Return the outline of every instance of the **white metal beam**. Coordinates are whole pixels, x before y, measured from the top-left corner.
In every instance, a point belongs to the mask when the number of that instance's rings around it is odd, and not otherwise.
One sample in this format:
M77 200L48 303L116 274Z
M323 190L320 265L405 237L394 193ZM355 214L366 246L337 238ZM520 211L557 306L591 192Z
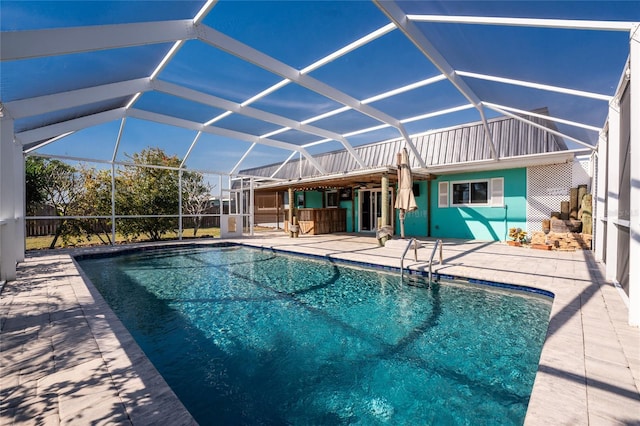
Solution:
M457 70L455 72L460 76L484 80L525 87L548 91L587 98L605 101L607 102L611 100L612 96L590 92L550 85L514 79L463 71Z
M115 162L117 157L120 145L126 124L126 117L123 117L120 124L119 129L114 146L114 150L113 151L111 161Z
M420 120L448 114L461 111L468 109L474 108L474 106L470 104L465 104L459 106L427 113L400 120L403 124Z
M498 17L458 16L428 15L413 15L406 15L411 20L417 22L446 23L509 26L535 27L567 29L582 30L620 31L627 32L631 30L634 22L611 21L570 20L524 18Z
M435 76L412 83L374 96L368 98L361 101L363 104L367 104L371 103L404 93L422 87L441 81L446 79L445 75L440 74Z
M363 160L353 149L353 148L343 136L337 133L299 122L295 120L248 106L243 106L237 103L211 95L200 92L160 80L156 80L151 84L156 90L186 99L232 112L292 129L335 140L341 143L354 158L361 168L366 166Z
M417 155L417 152L403 126L398 120L381 111L364 104L358 100L308 75L302 73L298 70L240 42L214 29L204 25L199 25L197 29L199 39L215 47L280 76L285 79L290 80L306 88L371 117L383 123L389 124L399 130L406 142ZM419 162L424 163L420 157L416 156Z
M618 255L619 229L618 225L620 190L620 178L623 165L620 162L621 130L621 116L620 112L619 98L617 97L610 101L608 119L607 164L606 170L607 174L606 204L607 210L606 214L607 220L606 243L605 254L606 252L605 279L613 281L617 280L618 272Z
M38 142L71 132L84 129L85 128L102 124L122 118L125 113L125 108L119 108L79 118L18 133L15 135L16 141L29 149L29 144Z
M28 154L31 152L41 148L52 143L56 141L64 138L74 133L75 132L69 132L65 133L47 140L46 140L34 145L30 145L27 149L23 149L24 154Z
M17 252L15 241L18 234L16 212L16 205L19 201L18 194L20 186L16 179L23 180L16 169L16 152L21 152L14 142L14 121L7 117L1 117L0 122L0 281L16 279L16 264L19 256Z
M640 259L640 170L637 166L640 162L640 150L636 148L640 146L640 107L640 25L636 24L631 31L630 44L630 107L630 164L637 164L630 168L630 226L629 259ZM634 326L640 326L640 264L636 261L631 261L629 265L629 325Z
M201 22L213 8L218 2L218 0L207 0L207 1L203 7L198 11L193 19L193 22L197 24Z
M395 29L394 24L388 24L380 28L341 48L322 58L301 70L302 74L308 73L339 58L380 37ZM284 79L241 103L242 106L247 106L258 100L263 98L277 90L278 90L292 82L288 79ZM223 114L213 119L208 123L211 124L227 116Z
M250 153L255 147L258 144L254 143L253 143L242 156L229 173L231 175L235 174L242 163Z
M191 153L198 141L202 134L202 133L203 132L199 131L194 138L180 164L179 168L183 168L185 166L186 162L191 154Z
M100 25L80 27L8 32L3 32L0 41L0 60L8 61L85 52L160 43L173 42L180 40L191 39L195 37L194 25L191 20L173 20L175 21L143 22L126 24Z
M300 153L305 156L316 169L321 173L325 173L325 169L303 148L297 145L261 137L233 130L203 125L203 124L157 113L135 109L131 109L127 111L127 116L144 120L151 121L197 131L208 133L252 143L257 143L287 150L292 150Z
M532 121L520 116L509 112L498 107L487 104L485 104L488 108L500 113L501 114L513 118L537 128L572 141L578 144L588 148L594 151L596 147L586 142L570 136L558 131L549 128L538 123Z
M498 155L484 112L483 107L479 98L465 82L456 74L454 69L442 55L407 16L394 0L373 0L376 5L403 33L440 71L469 102L476 107L481 117L486 138L489 143L493 158L497 159Z
M492 106L508 111L531 116L567 125L597 132L600 132L602 129L598 127L568 120L563 119L547 115L540 114L533 112L520 109L492 103L488 102L483 102L487 107Z
M607 132L604 128L599 135L599 141L597 147L597 165L596 188L594 202L595 205L593 218L594 232L594 252L597 261L606 263L606 239L605 237L608 224L606 207L607 197L608 153L608 137Z
M12 118L17 119L51 112L83 105L135 94L139 92L144 92L150 89L150 80L147 78L136 79L75 90L9 102L4 104L8 113Z
M286 160L271 174L270 178L274 178L277 173L292 159L295 154L295 152L292 152Z

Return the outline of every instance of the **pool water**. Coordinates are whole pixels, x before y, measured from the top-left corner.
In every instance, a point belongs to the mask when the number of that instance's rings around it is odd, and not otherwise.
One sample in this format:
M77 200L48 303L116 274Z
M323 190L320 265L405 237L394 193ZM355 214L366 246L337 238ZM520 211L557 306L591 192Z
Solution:
M240 246L170 248L109 257L81 259L80 265L199 424L285 424L304 425L335 424L523 424L551 309L551 298L531 294L444 281L427 287L401 284L399 274L351 267L335 263Z

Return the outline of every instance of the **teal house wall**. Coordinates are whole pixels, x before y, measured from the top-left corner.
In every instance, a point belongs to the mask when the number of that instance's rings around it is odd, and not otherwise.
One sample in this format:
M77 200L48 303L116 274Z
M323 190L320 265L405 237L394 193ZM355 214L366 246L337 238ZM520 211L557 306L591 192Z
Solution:
M439 176L434 180L417 182L419 193L415 198L418 209L407 213L405 219L405 237L423 237L472 239L490 241L508 240L508 228L515 227L526 229L527 195L526 168L512 169L455 174ZM451 182L465 181L488 180L494 178L504 178L504 203L500 206L451 206ZM359 205L358 191L353 191L353 200L341 200L338 207L346 209L346 232L356 232L358 228ZM324 206L322 191L305 191L305 208L320 208ZM438 188L440 182L449 182L449 207L438 207ZM399 211L394 209L395 234L400 235ZM430 230L428 217L431 213Z
M340 201L339 206L341 208L347 209L346 210L346 232L354 232L355 230L355 226L353 218L354 218L353 211L353 205L352 201Z
M526 230L526 168L513 169L479 172L440 176L435 180L431 182L431 237L488 240L500 241L508 239L508 228L513 227L519 227ZM438 183L448 181L451 190L451 182L459 181L488 179L504 177L504 205L500 207L491 207L487 206L475 207L469 206L438 208Z
M428 182L424 181L416 182L418 186L418 193L417 197L414 190L414 196L418 209L405 214L405 237L425 237L429 234L427 233L428 219L428 198L427 189ZM400 227L399 210L394 208L395 214L395 235L400 235Z
M324 208L323 201L323 192L317 191L305 191L305 208Z

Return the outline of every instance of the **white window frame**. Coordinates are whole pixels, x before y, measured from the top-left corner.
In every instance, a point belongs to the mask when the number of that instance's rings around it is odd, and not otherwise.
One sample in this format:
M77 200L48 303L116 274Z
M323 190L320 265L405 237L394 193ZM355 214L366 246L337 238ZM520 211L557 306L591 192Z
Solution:
M325 200L325 204L326 208L338 208L340 205L340 196L338 192L338 190L328 190L324 192ZM336 205L329 205L329 194L335 194Z
M502 177L495 178L477 179L453 181L449 182L449 207L504 207L504 178ZM487 201L483 203L475 203L471 202L465 203L454 203L454 185L459 184L469 184L469 190L471 190L471 183L485 182L487 185ZM440 198L437 206L441 207ZM469 194L470 200L471 198L471 194Z
M449 181L442 181L438 183L438 208L449 208Z

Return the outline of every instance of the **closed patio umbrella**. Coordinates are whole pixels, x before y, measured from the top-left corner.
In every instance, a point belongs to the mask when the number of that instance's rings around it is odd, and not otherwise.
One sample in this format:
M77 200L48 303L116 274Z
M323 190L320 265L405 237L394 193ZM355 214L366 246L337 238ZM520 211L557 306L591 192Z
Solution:
M399 170L398 175L398 189L394 207L400 210L399 214L400 224L401 238L405 238L405 231L404 227L405 213L408 211L412 211L417 209L414 195L412 191L413 184L411 170L408 157L408 152L404 147L399 156L400 160L398 166Z

